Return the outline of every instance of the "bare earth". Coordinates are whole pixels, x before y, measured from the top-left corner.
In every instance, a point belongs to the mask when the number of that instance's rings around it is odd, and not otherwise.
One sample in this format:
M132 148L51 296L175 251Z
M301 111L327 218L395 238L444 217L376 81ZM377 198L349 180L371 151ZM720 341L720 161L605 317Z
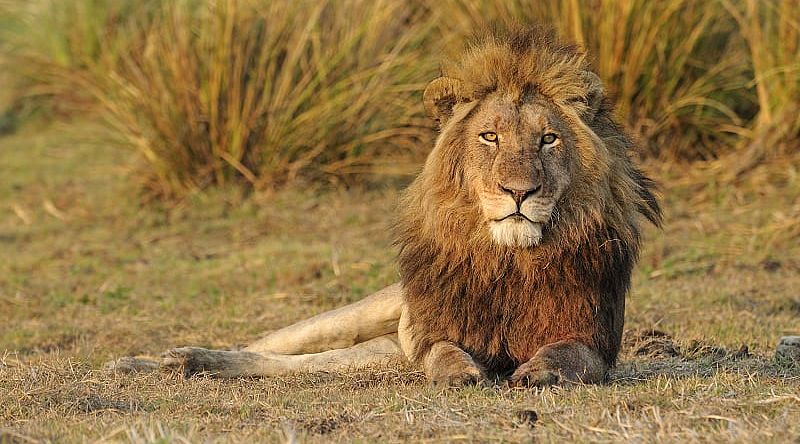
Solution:
M268 196L244 196L232 189L192 197L176 205L141 204L121 165L127 153L83 141L93 127L75 123L71 127L53 126L0 139L0 442L239 442L296 440L314 442L476 441L599 442L796 442L800 437L800 364L773 359L774 349L781 335L800 334L800 173L796 164L765 166L735 185L722 185L713 169L652 162L647 167L661 182L666 212L665 230L648 229L628 306L625 349L609 385L528 390L493 387L440 391L427 385L422 375L404 364L343 374L300 375L286 378L226 380L167 373L124 375L105 372L102 363L118 356L155 353L180 344L224 349L249 342L261 333L357 299L397 280L390 230L401 182L352 191L300 185Z

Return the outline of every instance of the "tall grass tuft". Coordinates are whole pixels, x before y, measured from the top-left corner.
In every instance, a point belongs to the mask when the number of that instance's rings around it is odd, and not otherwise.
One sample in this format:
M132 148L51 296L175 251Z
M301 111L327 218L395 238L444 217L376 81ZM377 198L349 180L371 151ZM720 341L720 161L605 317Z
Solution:
M32 1L0 1L0 69L13 74L6 80L10 84L11 96L8 100L18 106L53 109L60 114L83 111L91 107L91 96L82 86L84 79L89 71L102 70L103 58L107 61L114 58L125 39L125 22L134 17L144 17L147 10L151 9L156 0L118 0L114 1L96 0L63 1L55 0L36 0Z
M752 137L744 141L745 146L736 169L737 175L748 171L768 157L791 153L800 154L800 0L747 0L735 2L724 0L725 9L735 18L748 48L749 62L759 110L752 127Z
M430 3L433 9L439 9L448 19L442 21L443 34L458 35L457 42L477 28L505 23L544 23L551 26L565 38L586 48L596 69L617 101L619 115L646 143L650 155L689 158L706 158L716 156L723 144L732 145L729 135L741 133L744 121L738 114L737 106L744 100L744 69L735 56L731 57L733 22L715 2L698 2L690 0L651 1L647 0L615 0L540 2L517 0L490 2L479 0L438 0Z
M260 189L289 181L301 174L342 178L362 170L380 159L395 158L408 151L428 133L419 120L419 100L415 92L431 70L420 62L420 39L425 30L417 10L391 0L359 0L300 2L244 2L231 0L212 3L183 1L167 4L153 20L136 30L133 43L114 67L93 79L96 94L110 123L141 153L148 166L142 170L150 189L163 194L180 194L210 185L243 180Z

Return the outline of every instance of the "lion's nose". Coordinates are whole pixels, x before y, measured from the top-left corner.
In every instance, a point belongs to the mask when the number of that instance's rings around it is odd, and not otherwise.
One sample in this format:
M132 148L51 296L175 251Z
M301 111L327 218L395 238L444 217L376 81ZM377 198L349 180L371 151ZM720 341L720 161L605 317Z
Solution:
M529 197L538 193L541 189L541 184L528 186L529 187L512 187L502 185L504 184L499 184L500 189L504 192L510 194L516 203L519 210L521 206L523 201Z

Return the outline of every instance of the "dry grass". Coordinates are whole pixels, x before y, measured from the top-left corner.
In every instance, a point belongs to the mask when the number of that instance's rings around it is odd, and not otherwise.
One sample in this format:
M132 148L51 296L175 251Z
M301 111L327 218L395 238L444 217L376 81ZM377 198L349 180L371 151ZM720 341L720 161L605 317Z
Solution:
M64 110L101 111L116 132L85 123L28 128L0 141L0 442L348 442L449 441L574 442L787 442L800 440L800 367L773 359L779 336L800 333L800 212L798 10L797 0L485 2L475 0L415 1L289 1L193 2L0 1L0 61L8 68L0 77L20 86L0 97L12 109L1 121L44 102ZM350 373L229 381L164 373L115 376L100 369L105 360L190 344L218 348L246 343L265 331L350 302L398 279L389 230L402 182L329 189L330 179L397 167L399 161L427 150L418 94L434 73L438 52L461 46L465 35L486 20L542 18L594 52L598 69L618 98L625 121L647 141L651 154L682 159L715 158L706 162L649 162L647 168L664 186L665 230L648 229L629 304L622 360L608 385L526 390L498 387L437 391L404 364ZM183 196L181 200L142 206L127 175L144 160L134 177L162 195ZM248 194L294 180L294 188Z
M778 442L794 440L800 432L793 417L798 412L797 377L765 368L756 359L686 362L673 359L631 358L619 371L626 376L606 386L565 389L525 390L501 388L472 388L441 392L426 385L420 374L397 369L333 375L312 375L261 380L184 379L175 375L157 374L125 376L109 375L62 358L51 358L48 362L12 368L5 373L15 384L3 415L15 419L20 417L6 411L24 412L25 423L4 433L36 440L76 441L84 438L128 442L176 441L195 442L200 440L251 442L255 441L284 442L291 436L306 442L494 441L595 442L643 441L690 442Z
M712 175L685 177L686 168L649 167L665 185L666 230L649 230L629 303L625 350L612 382L606 386L523 390L494 387L440 392L426 385L421 375L402 366L353 373L228 381L163 373L123 376L102 372L102 362L122 355L149 353L184 344L225 347L253 340L259 333L352 301L397 279L388 227L398 195L397 187L343 192L313 188L245 198L234 188L191 197L178 206L145 209L118 199L130 185L117 174L122 152L84 142L93 127L78 126L0 138L0 163L8 166L0 186L0 319L0 428L0 442L220 442L285 441L291 437L310 442L484 441L603 442L786 442L800 438L800 368L772 360L778 336L798 333L800 270L798 239L769 242L769 228L798 210L800 176L751 173L753 181L719 186Z
M149 0L145 2L93 0L16 2L0 0L0 61L13 76L14 92L0 126L10 127L15 115L24 115L44 101L57 109L96 113L116 130L117 139L140 154L130 162L141 166L133 176L149 190L167 197L181 197L212 185L243 184L244 188L262 190L300 178L322 183L362 178L374 173L407 173L426 152L431 135L418 97L426 82L434 77L441 53L460 51L469 35L486 24L546 22L567 38L585 46L619 106L619 116L642 141L650 157L708 160L735 153L734 176L741 176L765 159L798 151L800 63L797 53L800 35L800 6L796 0L647 1L643 0L552 1L414 0L312 0L300 2L260 0L206 2Z
M723 5L736 20L749 50L749 58L759 109L752 129L753 135L750 140L743 141L744 153L735 165L735 174L741 176L769 157L800 152L800 55L800 12L800 0L779 1L762 1L746 0L742 2L723 1Z
M258 190L292 180L303 172L307 176L346 176L381 161L387 164L409 153L418 141L430 135L417 116L419 100L416 93L430 70L420 65L419 36L425 33L419 10L391 1L349 0L345 2L220 2L198 7L192 2L168 3L151 22L133 31L135 36L114 67L89 79L87 88L95 88L105 116L124 140L141 154L148 166L140 171L149 188L160 193L178 195L214 184L245 181Z
M654 156L665 155L683 158L710 158L723 152L730 134L743 133L744 119L739 115L748 99L743 94L746 66L740 62L745 54L731 42L737 37L733 21L716 2L698 2L687 0L656 1L636 0L583 2L574 1L552 2L456 0L430 2L433 8L450 19L441 21L442 34L449 37L455 50L460 49L461 41L478 27L503 26L497 24L540 22L550 25L566 39L577 43L587 50L596 69L618 104L619 117L646 143L645 151Z
M0 0L0 62L3 69L13 74L5 78L6 94L10 95L7 106L22 119L43 108L60 116L86 112L93 107L91 95L82 84L90 73L100 71L102 61L112 62L126 39L127 22L135 17L143 16L153 1L122 0L111 2L99 0L73 1L41 0L30 2L10 0Z

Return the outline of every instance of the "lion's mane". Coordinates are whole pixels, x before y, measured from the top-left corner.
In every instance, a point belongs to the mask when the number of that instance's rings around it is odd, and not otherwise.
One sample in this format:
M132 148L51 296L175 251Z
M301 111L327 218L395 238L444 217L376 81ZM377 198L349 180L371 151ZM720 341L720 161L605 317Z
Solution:
M496 90L521 97L533 90L549 100L576 134L576 165L571 185L557 203L541 244L530 248L504 247L491 241L476 198L466 185L459 121L443 124L440 136L420 175L407 190L401 204L396 241L399 248L399 265L415 348L412 359L419 359L435 343L446 339L462 347L488 370L503 375L531 358L542 345L572 338L596 348L607 363L613 365L619 352L624 318L625 297L640 244L639 215L659 225L661 212L653 192L654 183L639 170L631 158L634 142L613 119L613 105L589 78L594 78L584 55L577 47L560 43L550 31L537 28L487 35L477 40L459 61L443 65L444 74L468 84L474 101Z

